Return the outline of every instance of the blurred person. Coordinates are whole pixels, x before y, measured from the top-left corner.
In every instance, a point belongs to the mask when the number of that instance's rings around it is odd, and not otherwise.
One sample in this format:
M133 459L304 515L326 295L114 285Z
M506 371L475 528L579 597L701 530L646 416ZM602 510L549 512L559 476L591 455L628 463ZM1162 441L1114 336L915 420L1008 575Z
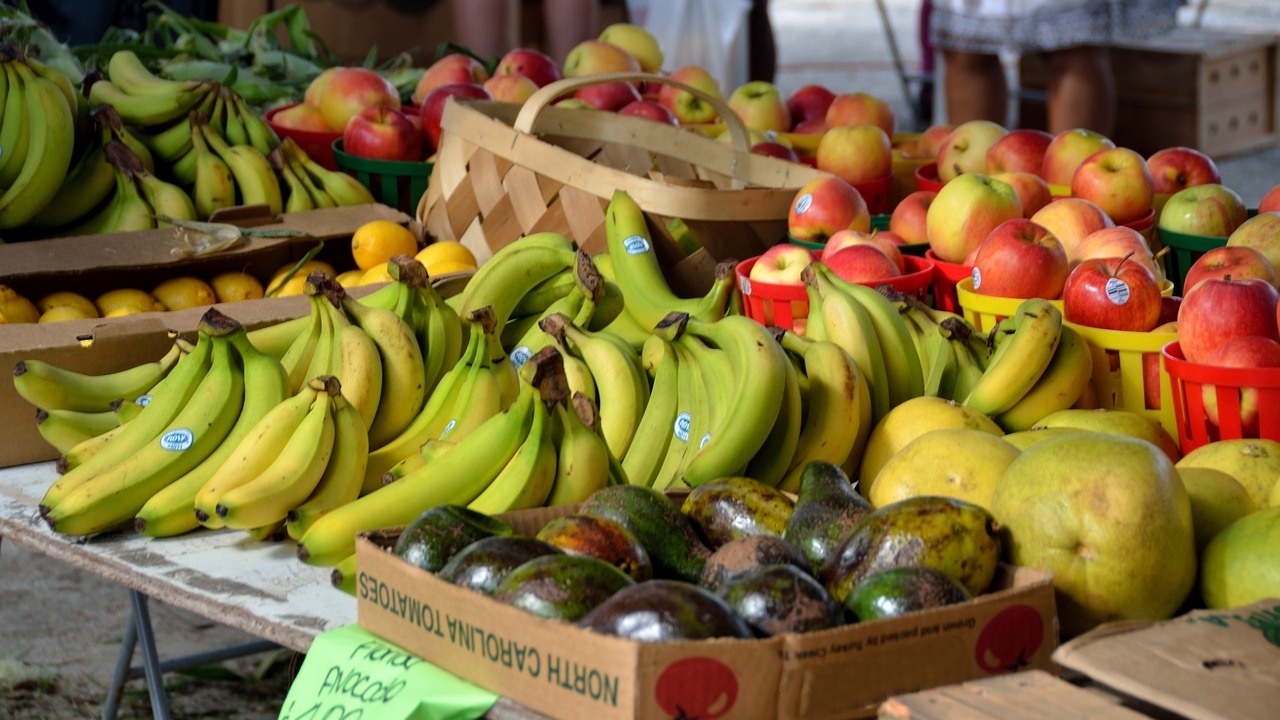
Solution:
M142 0L28 0L28 7L33 17L37 18L46 25L55 37L71 46L89 45L99 42L110 26L141 31L146 28L146 15L159 12L158 8L147 8ZM166 6L184 16L208 20L217 20L217 0L169 0Z
M752 0L748 16L748 48L749 60L748 79L774 83L776 70L776 49L775 38L768 10L768 0Z
M513 8L511 0L459 0L452 3L456 41L470 49L483 58L498 56L513 48L507 37L508 23L508 11ZM600 32L600 0L541 0L545 38L543 52L562 65L569 52L582 41L597 38ZM516 12L521 4L516 0Z
M1177 10L1186 0L930 0L930 42L943 53L944 91L948 122L958 124L975 119L987 119L1007 126L1009 87L999 55L1002 51L1019 54L1042 53L1047 67L1048 131L1054 134L1074 128L1087 128L1108 136L1114 129L1116 97L1108 46L1117 39L1157 35L1174 29Z

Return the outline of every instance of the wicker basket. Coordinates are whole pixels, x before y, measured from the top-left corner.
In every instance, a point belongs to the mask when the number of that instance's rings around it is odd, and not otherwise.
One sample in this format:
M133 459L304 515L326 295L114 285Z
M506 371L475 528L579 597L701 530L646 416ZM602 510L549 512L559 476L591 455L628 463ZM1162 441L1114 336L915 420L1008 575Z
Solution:
M716 261L757 256L770 246L785 241L787 212L798 190L809 181L829 175L808 166L750 152L747 132L733 112L720 100L659 75L616 73L560 80L540 89L521 106L483 101L448 101L440 124L444 131L427 190L416 212L428 234L439 240L460 240L483 262L499 249L529 232L558 231L592 254L606 249L604 230L605 209L615 189L625 189L646 213L655 249L675 290L696 294L709 289ZM606 112L550 106L555 100L589 85L621 81L642 81L678 86L715 105L728 126L731 143L647 119ZM669 229L674 219L681 219L701 247L689 254Z

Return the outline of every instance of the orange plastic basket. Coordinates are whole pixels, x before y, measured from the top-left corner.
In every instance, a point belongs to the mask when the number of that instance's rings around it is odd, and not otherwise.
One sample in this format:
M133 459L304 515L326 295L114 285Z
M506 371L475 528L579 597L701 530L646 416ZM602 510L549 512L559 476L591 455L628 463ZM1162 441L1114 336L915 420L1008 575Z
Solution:
M1162 366L1171 379L1171 392L1178 440L1184 454L1210 442L1227 439L1258 438L1280 441L1280 369L1266 368L1227 368L1190 363L1183 357L1179 342L1173 341L1162 348ZM1242 412L1244 391L1256 394L1257 422L1247 424ZM1205 401L1206 393L1216 401L1218 419L1213 423Z
M338 165L332 147L334 141L342 137L342 132L329 132L309 131L293 129L281 126L274 122L275 115L282 111L296 106L298 102L268 110L263 117L280 138L289 137L293 139L307 155L324 167L331 170L338 170Z
M934 272L932 280L933 304L935 308L949 312L957 313L961 312L957 294L956 285L960 280L971 277L972 266L963 264L943 261L930 249L925 252L925 257L934 263Z
M1135 332L1102 329L1069 323L1089 344L1093 358L1093 383L1099 408L1127 410L1140 413L1155 419L1174 437L1178 437L1171 391L1171 380L1160 361L1160 352L1165 345L1177 339L1177 333ZM1144 366L1145 362L1153 362L1158 373L1159 394L1148 402Z

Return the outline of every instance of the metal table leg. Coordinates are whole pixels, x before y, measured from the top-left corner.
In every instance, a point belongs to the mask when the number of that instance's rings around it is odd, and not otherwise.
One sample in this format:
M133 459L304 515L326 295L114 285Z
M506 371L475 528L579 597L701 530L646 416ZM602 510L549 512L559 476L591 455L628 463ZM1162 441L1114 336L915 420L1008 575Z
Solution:
M119 704L125 685L129 680L132 658L137 642L135 616L132 609L128 616L110 688L102 710L102 720L116 720Z
M169 720L170 716L167 696L163 682L163 671L160 666L149 614L147 596L134 590L130 590L134 614L134 622L139 642L141 643L146 681L155 720Z

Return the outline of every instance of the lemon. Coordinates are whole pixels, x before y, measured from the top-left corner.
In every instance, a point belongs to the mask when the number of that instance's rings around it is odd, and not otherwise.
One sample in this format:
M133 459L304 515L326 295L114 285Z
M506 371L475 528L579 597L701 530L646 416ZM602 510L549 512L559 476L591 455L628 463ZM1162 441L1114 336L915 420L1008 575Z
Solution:
M56 291L39 298L36 304L38 309L42 314L47 312L52 308L62 306L69 306L77 308L83 313L82 317L98 317L98 310L93 301L81 294L69 291Z
M152 290L152 296L169 311L212 305L217 300L213 288L203 280L190 276L180 276L164 280Z
M146 312L165 309L150 294L142 290L134 288L120 288L105 292L97 297L95 302L99 313L102 317L115 317L142 312Z
M429 244L416 254L415 259L422 263L430 275L438 275L457 271L438 269L442 266L451 267L445 264L458 264L465 265L472 270L477 269L478 263L474 255L465 245L457 241L440 241Z
M218 302L234 302L262 298L264 294L264 289L261 283L256 277L240 271L229 271L211 278L210 283Z
M40 315L38 323L46 323L98 317L97 309L91 304L89 308L90 312L85 313L85 308L70 304L51 306Z
M9 323L34 323L38 321L40 313L35 304L6 285L0 285L0 312L3 312Z
M395 255L415 255L418 251L417 239L412 232L402 225L386 220L373 220L359 227L353 235L351 243L352 255L357 267L363 270L386 264Z
M321 270L331 277L337 275L336 271L332 265L324 261L312 259L304 263L298 270L291 279L291 287L297 290L289 294L301 294L303 282L310 273ZM267 290L270 290L280 283L281 279L294 267L294 262L278 269L266 286ZM277 296L286 294L282 291L275 293Z
M353 270L349 270L339 274L335 279L343 288L348 288L355 287L361 284L361 279L366 271L357 269Z
M441 261L432 266L427 267L428 275L433 277L465 272L473 272L477 269L475 265L462 262L452 261Z
M358 283L360 285L365 285L389 282L394 281L388 271L387 265L385 263L369 268L363 272Z

